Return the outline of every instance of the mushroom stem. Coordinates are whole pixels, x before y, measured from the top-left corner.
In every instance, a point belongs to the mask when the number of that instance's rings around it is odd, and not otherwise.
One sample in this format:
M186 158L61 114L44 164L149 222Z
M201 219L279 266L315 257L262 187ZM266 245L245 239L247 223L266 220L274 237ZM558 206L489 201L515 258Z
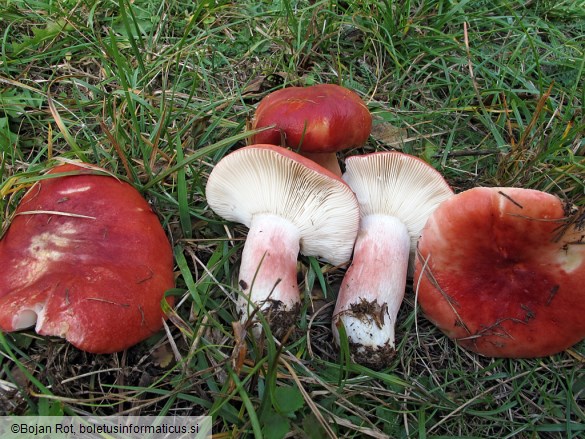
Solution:
M301 150L300 153L303 156L311 160L321 166L327 169L337 176L341 178L342 172L338 160L336 152L324 153L316 153L306 152Z
M296 266L300 247L300 230L291 222L274 214L261 214L253 217L243 251L239 276L239 285L243 294L239 297L237 305L240 317L243 322L247 321L258 307L268 320L272 322L273 331L278 334L280 329L287 330L291 324L291 318L295 319L300 307L300 295L298 287ZM254 332L256 336L260 336L260 326L257 325Z
M353 262L346 274L342 283L333 316L334 335L339 343L338 327L343 324L348 339L353 361L378 369L387 364L395 353L395 335L394 328L398 311L403 300L409 260L410 238L407 228L397 217L387 215L373 214L363 217L354 250Z

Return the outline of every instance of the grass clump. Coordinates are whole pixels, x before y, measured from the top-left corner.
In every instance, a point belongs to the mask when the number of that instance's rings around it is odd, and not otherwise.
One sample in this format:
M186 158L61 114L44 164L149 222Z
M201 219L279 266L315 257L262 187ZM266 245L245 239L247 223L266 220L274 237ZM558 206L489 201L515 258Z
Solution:
M246 336L234 313L236 272L246 228L219 220L208 208L204 195L206 179L213 165L230 150L246 144L246 126L257 102L268 92L281 86L333 82L353 88L364 98L376 119L373 134L365 148L347 154L395 149L422 157L442 172L457 191L480 185L529 187L551 192L581 207L585 205L584 77L585 57L585 18L581 2L310 1L240 2L214 1L184 2L66 0L61 2L14 0L0 4L0 75L1 217L5 229L23 191L59 158L84 160L103 167L135 185L152 202L174 246L177 276L176 303L164 332L121 354L95 356L80 352L60 340L40 338L32 332L0 335L0 407L3 414L212 414L216 437L564 437L580 437L585 429L584 343L550 358L526 360L485 359L459 349L417 313L410 284L397 326L398 354L391 366L379 373L350 363L333 346L330 325L332 305L344 271L304 257L299 260L304 305L300 324L283 346L268 338L254 343Z

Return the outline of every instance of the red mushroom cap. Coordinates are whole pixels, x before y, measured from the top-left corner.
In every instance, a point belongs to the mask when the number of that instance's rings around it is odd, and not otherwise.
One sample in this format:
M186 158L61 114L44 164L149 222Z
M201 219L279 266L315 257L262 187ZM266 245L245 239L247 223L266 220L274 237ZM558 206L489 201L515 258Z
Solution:
M321 84L307 87L290 87L278 90L266 96L258 105L251 128L256 129L274 125L275 127L259 133L254 136L252 143L282 145L284 139L284 145L296 150L300 148L300 153L331 153L347 148L362 146L367 140L371 132L372 118L366 105L356 93L344 87L333 84Z
M94 353L109 353L123 350L150 336L161 328L164 315L160 306L165 292L174 286L172 250L158 219L142 196L130 185L108 176L75 165L67 164L54 168L49 174L72 173L76 174L45 179L34 184L24 196L17 209L13 221L0 243L0 329L8 332L35 326L38 334L63 337L80 349Z
M585 237L583 219L569 225L564 204L555 196L534 190L511 188L476 188L461 193L442 203L429 218L418 244L415 278L415 286L419 283L418 300L426 316L446 334L462 346L483 355L497 357L527 358L551 355L560 352L585 338Z

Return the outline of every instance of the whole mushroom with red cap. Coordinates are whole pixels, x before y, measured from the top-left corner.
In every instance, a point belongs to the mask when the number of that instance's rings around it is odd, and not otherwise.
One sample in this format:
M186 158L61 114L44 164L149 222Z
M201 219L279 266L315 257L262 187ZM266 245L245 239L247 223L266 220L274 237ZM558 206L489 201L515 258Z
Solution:
M328 169L336 175L342 176L336 153L344 149L363 146L369 137L372 126L372 117L367 107L360 97L353 90L334 84L319 84L306 87L289 87L278 90L266 96L258 105L252 123L252 129L271 127L254 135L253 143L273 144L288 147Z
M430 217L419 241L416 265L415 283L418 287L418 302L427 318L459 345L482 355L492 357L527 358L547 356L560 352L585 338L585 218L571 217L565 204L554 195L530 189L496 187L492 188L475 188L460 193L444 203Z
M144 198L130 184L81 165L65 164L53 168L44 179L37 181L25 194L16 210L14 218L0 243L0 329L7 332L19 330L34 326L38 334L62 337L80 349L94 353L109 353L123 350L149 337L161 328L164 316L161 306L165 291L174 286L172 250L158 219Z
M359 214L357 200L351 190L343 181L315 163L289 150L273 145L251 145L237 150L227 155L217 163L210 174L206 188L207 203L215 213L228 220L246 225L249 229L242 253L239 274L239 288L241 292L237 302L238 312L242 321L248 321L258 308L267 318L275 335L280 335L294 325L300 309L300 294L297 279L297 261L299 252L305 255L318 257L335 265L342 264L350 259L359 223ZM261 327L254 316L253 334L259 337Z
M353 156L346 159L346 172L342 176L355 193L359 202L361 219L352 262L342 282L333 315L333 332L338 344L340 340L339 330L342 325L348 339L351 356L355 362L377 369L386 366L395 355L395 324L398 312L403 299L409 266L411 275L414 262L415 244L428 217L439 204L453 195L452 190L440 174L431 166L416 157L396 152L380 152L361 156Z

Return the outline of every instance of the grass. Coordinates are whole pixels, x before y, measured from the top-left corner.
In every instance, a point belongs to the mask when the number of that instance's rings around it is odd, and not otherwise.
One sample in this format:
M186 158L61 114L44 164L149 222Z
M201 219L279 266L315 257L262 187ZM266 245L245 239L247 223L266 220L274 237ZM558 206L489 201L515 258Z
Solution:
M251 343L234 320L235 276L246 228L222 221L209 210L204 195L206 179L213 165L230 150L246 144L246 126L260 97L279 86L334 82L357 90L375 116L375 129L366 147L348 154L395 149L422 157L444 174L456 191L482 185L527 187L548 191L581 206L585 205L585 150L583 108L585 100L585 4L581 1L332 1L188 1L6 0L0 2L0 73L1 219L5 229L23 191L59 158L83 160L102 167L135 185L153 205L174 247L177 274L176 303L164 332L120 354L95 356L77 350L60 340L43 338L29 332L0 335L0 411L4 414L211 414L214 418L214 437L419 437L580 438L585 430L585 347L583 343L550 358L519 360L482 358L456 347L417 312L410 282L397 327L398 355L387 369L377 372L352 364L333 347L330 328L331 306L344 271L301 256L300 263L304 305L298 331L282 347L268 337L260 343Z

